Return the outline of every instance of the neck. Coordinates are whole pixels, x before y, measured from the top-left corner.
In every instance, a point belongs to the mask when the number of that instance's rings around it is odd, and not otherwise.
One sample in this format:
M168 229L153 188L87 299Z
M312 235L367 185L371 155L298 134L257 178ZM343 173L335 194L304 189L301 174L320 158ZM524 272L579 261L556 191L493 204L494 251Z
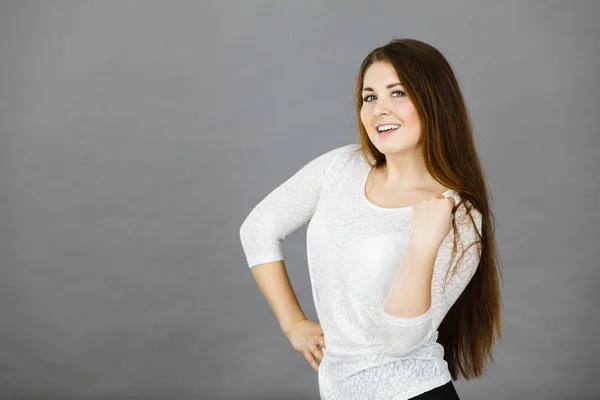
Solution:
M386 155L386 163L382 169L383 182L384 186L405 189L412 189L430 186L435 181L426 168L422 154L416 155L414 152L413 155L406 154L400 155Z

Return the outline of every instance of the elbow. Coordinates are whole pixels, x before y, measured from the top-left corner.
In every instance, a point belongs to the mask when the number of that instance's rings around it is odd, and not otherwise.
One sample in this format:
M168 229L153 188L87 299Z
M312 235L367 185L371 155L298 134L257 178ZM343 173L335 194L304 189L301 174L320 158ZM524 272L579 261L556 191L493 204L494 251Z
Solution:
M382 308L381 317L381 321L383 341L383 345L385 353L393 357L403 358L408 357L425 344L429 339L432 320L432 311L431 308L423 314L413 318L400 318L389 315Z
M249 243L253 242L256 238L262 234L261 230L259 227L260 225L249 215L242 223L239 229L239 237L244 247Z
M251 268L260 264L283 260L283 252L278 235L266 229L264 224L260 224L255 220L251 218L247 218L242 224L239 229L239 235L241 243L246 259L248 266Z
M245 238L249 237L251 234L250 227L248 223L248 222L247 218L241 225L239 229L239 236L242 242L242 244L245 240Z
M252 233L248 225L249 224L243 223L240 228L239 231L239 236L242 247L245 251L247 248L249 242L250 244L250 238L252 237Z

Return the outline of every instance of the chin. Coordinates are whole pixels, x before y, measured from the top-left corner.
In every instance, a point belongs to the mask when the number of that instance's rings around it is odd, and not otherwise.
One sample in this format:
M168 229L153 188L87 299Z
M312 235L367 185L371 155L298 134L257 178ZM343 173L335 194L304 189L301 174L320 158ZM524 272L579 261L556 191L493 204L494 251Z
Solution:
M399 154L408 153L416 150L416 144L408 144L402 141L391 141L381 140L381 138L375 138L375 140L371 139L373 145L382 153L386 155L391 154Z

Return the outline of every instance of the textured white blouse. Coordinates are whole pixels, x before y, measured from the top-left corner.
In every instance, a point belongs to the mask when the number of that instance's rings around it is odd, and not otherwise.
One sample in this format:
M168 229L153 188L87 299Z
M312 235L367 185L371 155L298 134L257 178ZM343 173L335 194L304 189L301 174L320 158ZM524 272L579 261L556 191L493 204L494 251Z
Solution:
M480 243L469 246L480 239L462 204L455 213L455 220L460 236L452 269L449 264L452 252L454 229L450 231L441 244L434 266L431 306L424 314L413 318L398 318L383 312L383 302L393 281L410 237L412 207L384 208L371 203L365 195L364 188L371 167L363 157L356 143L331 150L312 160L270 193L252 209L240 228L240 238L249 267L284 259L280 240L307 223L307 252L313 299L327 346L317 374L321 400L395 400L408 399L447 383L451 378L444 356L443 346L436 342L441 321L472 278L480 261ZM470 212L478 229L481 233L481 214L475 208ZM443 196L454 196L457 204L460 198L457 192L449 190ZM463 249L468 248L464 256L460 259Z

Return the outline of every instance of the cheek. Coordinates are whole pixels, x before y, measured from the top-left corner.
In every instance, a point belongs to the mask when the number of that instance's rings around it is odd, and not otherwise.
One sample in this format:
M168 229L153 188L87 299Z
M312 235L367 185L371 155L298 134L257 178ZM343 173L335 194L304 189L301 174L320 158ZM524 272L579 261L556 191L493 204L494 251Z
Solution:
M402 108L402 112L407 116L408 120L412 123L419 123L419 117L416 108L410 103L406 103Z
M365 130L369 125L369 119L367 109L366 111L364 106L363 108L362 106L360 116L362 124L365 126Z

